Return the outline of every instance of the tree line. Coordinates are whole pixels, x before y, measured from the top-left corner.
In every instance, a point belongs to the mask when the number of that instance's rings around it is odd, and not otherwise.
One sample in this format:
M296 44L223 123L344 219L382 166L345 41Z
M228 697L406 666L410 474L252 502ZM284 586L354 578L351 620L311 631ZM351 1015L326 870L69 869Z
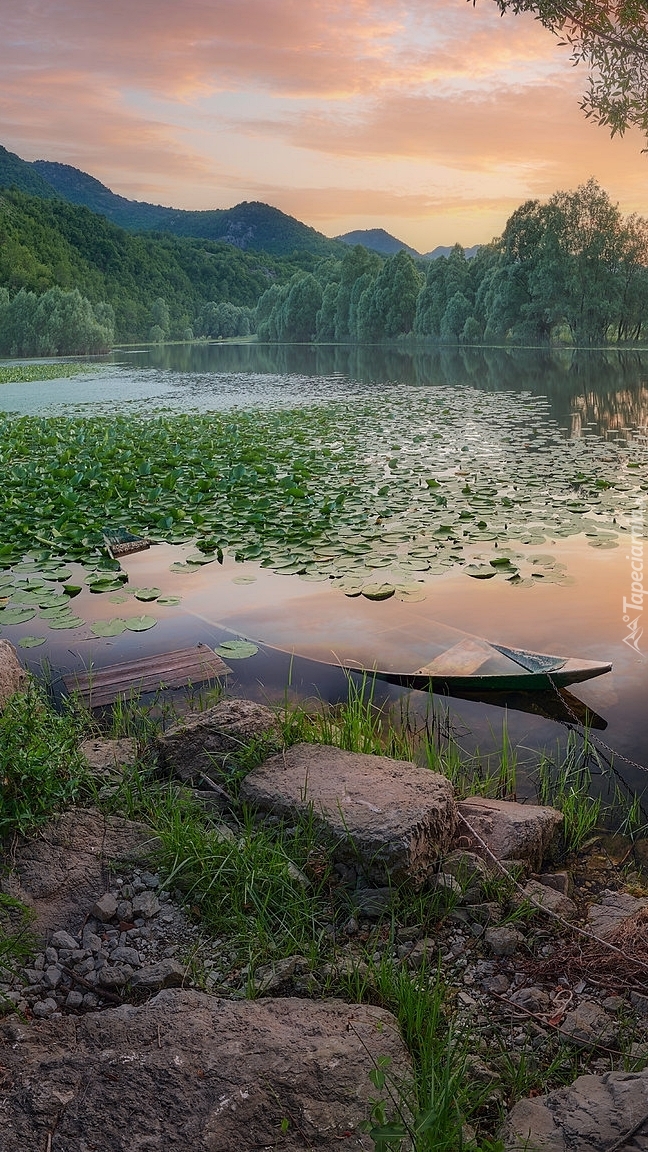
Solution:
M434 341L441 344L518 344L543 345L553 342L591 346L645 339L648 334L648 221L636 216L625 218L593 179L573 192L557 192L546 204L531 199L514 212L501 235L469 261L458 244L449 255L430 262L426 267L403 251L385 261L358 245L340 260L324 260L313 272L294 276L288 284L271 286L262 296L256 309L258 338L269 341L345 341L372 342L410 337Z
M447 256L425 263L402 251L387 259L361 246L321 259L306 252L283 258L245 252L225 244L159 235L132 235L87 210L59 201L44 201L13 190L0 196L0 355L19 356L103 352L115 342L214 339L247 336L256 332L259 342L377 343L387 341L422 341L445 345L541 345L569 343L579 347L642 341L648 337L648 222L636 215L625 218L593 179L573 192L558 192L545 203L530 199L512 214L501 237L482 247L471 260L457 244Z

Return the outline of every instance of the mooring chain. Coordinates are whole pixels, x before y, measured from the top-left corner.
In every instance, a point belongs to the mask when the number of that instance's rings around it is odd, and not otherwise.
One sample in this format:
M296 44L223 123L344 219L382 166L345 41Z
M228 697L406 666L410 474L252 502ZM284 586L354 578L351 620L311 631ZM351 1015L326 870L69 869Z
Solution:
M648 773L648 767L625 756L610 746L598 737L588 733L587 739L598 750L603 749L614 757L620 759L626 764L643 772ZM560 701L572 718L575 725L580 728L585 727L583 723L573 710L560 692L558 687L552 678L550 673L546 673L548 679Z

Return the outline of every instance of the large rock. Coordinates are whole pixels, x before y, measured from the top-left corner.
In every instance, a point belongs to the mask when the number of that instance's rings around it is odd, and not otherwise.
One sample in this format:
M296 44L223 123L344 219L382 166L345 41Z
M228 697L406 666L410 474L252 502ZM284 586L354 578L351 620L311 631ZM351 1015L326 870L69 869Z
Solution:
M468 826L469 824L499 860L527 860L534 870L538 870L563 820L562 814L550 807L494 800L474 795L458 804L459 818L458 835L461 845L470 848L479 854L483 854L483 849L477 838L473 836Z
M602 896L600 902L590 907L588 911L588 927L599 939L608 939L613 932L626 920L636 915L648 906L648 898L636 898L625 892L609 892Z
M505 1127L504 1140L506 1152L606 1152L648 1112L648 1070L638 1073L613 1072L602 1076L584 1075L576 1079L571 1086L556 1090L545 1096L520 1100L512 1109ZM648 1122L634 1138L623 1144L624 1152L648 1152Z
M410 880L419 886L429 877L439 856L449 844L455 829L456 812L451 785L445 778L409 762L382 757L347 752L331 746L299 744L272 758L246 776L241 789L241 798L260 810L292 820L311 811L331 844L335 859L361 865L366 877L375 882Z
M1 639L0 644L0 712L9 699L15 694L25 689L28 678L18 659L15 647L7 639Z
M96 774L111 774L126 766L132 766L137 758L137 741L132 738L109 739L105 738L89 738L82 742L79 749L91 771Z
M107 1152L165 1152L169 1147L207 1152L240 1152L279 1147L286 1152L315 1148L322 1152L374 1148L370 1136L357 1130L370 1111L369 1099L379 1095L368 1077L380 1056L391 1057L390 1074L397 1082L412 1073L395 1018L386 1010L332 1000L315 1002L291 998L237 1002L215 999L203 993L166 989L140 1008L127 1005L97 1013L27 1026L13 1016L0 1030L3 1106L0 1110L0 1149L45 1152L49 1133L55 1133L51 1147L71 1152L88 1152L92 1147Z
M201 713L190 713L157 740L158 759L161 767L185 780L199 780L202 773L210 775L223 757L239 751L252 741L264 737L275 737L279 748L278 727L276 717L270 709L253 701L236 699L223 701Z
M72 810L51 821L35 836L19 840L12 856L11 870L2 880L3 889L20 899L35 911L31 927L38 936L63 929L74 934L80 930L97 899L107 888L110 861L147 861L159 845L151 830L144 825L121 818L106 816L94 810Z

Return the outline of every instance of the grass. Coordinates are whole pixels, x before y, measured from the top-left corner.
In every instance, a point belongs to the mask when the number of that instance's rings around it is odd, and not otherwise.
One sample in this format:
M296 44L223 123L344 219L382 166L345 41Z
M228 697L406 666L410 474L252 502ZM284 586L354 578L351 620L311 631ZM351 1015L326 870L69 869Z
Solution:
M97 364L76 362L60 363L53 363L42 362L17 365L0 365L0 384L26 383L44 380L51 380L70 377L80 374L86 374L97 370Z
M32 681L26 692L15 696L7 703L0 715L0 841L9 839L14 833L25 834L50 818L53 813L73 804L84 796L90 798L92 783L84 760L78 749L79 741L85 734L85 718L71 704L59 714L51 707L43 690Z
M10 973L15 967L24 962L33 951L33 940L29 930L31 915L28 909L16 899L5 893L0 892L0 978L6 973Z

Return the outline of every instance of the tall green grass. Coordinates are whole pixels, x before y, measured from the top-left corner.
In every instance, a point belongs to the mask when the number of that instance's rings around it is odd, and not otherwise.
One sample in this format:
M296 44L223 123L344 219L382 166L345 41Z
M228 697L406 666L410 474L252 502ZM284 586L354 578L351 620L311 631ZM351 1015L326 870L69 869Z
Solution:
M76 710L73 703L65 705L62 712L55 711L41 688L31 681L26 691L11 697L0 714L0 842L17 833L26 833L47 820L56 812L92 795L92 782L84 759L78 749L79 742L87 732L87 718Z

